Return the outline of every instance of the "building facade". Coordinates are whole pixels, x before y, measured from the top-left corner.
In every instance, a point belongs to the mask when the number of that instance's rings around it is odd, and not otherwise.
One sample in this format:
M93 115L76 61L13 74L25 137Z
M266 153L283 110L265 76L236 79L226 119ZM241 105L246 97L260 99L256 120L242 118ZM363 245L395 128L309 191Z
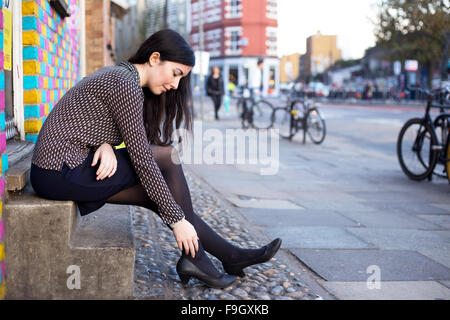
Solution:
M299 78L300 74L300 60L301 56L299 53L295 53L287 56L283 56L281 59L280 64L280 82L282 83L286 83L297 80Z
M319 32L318 34L311 36L307 38L307 50L305 56L305 78L312 77L323 72L337 61L341 59L341 50L337 48L337 36L333 35L323 35Z
M204 0L202 13L204 36L204 50L210 53L210 69L215 65L221 68L225 86L231 81L238 85L243 86L247 85L250 69L256 68L257 60L261 58L264 62L263 75L263 95L277 95L279 91L279 72L280 66L277 54L277 0ZM190 42L192 47L195 51L200 50L200 18L201 8L199 0L190 0L191 10Z
M189 39L190 17L190 0L146 0L146 8L144 14L144 21L145 37L147 38L157 31L168 28L175 30L183 36L187 40Z

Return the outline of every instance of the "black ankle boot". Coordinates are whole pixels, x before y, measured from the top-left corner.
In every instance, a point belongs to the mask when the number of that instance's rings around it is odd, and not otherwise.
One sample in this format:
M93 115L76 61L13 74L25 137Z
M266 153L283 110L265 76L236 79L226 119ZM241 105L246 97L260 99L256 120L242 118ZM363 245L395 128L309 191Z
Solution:
M207 274L201 270L191 261L182 256L178 262L176 268L178 274L183 284L187 284L192 276L196 278L208 286L214 288L221 289L225 288L229 286L236 280L236 276L225 274L221 274L221 276L217 278L211 276Z
M265 249L263 254L257 257L247 260L231 264L223 264L224 269L228 274L235 275L242 277L246 276L243 269L251 265L262 263L269 261L276 253L280 247L282 242L280 238L277 238L264 247Z

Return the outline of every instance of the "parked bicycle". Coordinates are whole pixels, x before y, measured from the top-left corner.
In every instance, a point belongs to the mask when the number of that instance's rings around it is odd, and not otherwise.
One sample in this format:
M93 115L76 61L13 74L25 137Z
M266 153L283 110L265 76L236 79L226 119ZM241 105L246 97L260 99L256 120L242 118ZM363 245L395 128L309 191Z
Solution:
M242 127L244 129L252 128L261 129L267 129L271 127L272 123L270 118L272 113L273 107L271 103L263 99L259 99L254 96L249 89L245 88L241 88L241 94L238 98L237 107L241 112L240 114Z
M450 109L449 88L441 89L431 91L419 89L427 96L427 102L425 110L425 116L422 118L415 118L408 120L399 132L397 143L397 154L400 165L404 173L410 178L418 181L426 179L432 180L433 173L438 176L445 177L450 181L450 113L445 111ZM433 120L430 114L431 108L438 108L440 112L438 116ZM432 98L437 98L438 102L434 103Z
M300 129L303 131L303 143L306 142L307 133L313 143L320 144L324 141L326 134L326 128L325 119L318 107L313 101L303 98L299 98L295 96L295 91L292 89L288 95L285 105L274 107L271 118L272 128L279 129L280 136L291 141Z

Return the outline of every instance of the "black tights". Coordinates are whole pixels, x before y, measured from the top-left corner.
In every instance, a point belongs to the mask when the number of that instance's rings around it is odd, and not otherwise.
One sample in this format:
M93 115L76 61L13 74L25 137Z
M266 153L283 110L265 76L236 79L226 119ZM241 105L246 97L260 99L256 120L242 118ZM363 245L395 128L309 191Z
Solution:
M220 274L214 266L204 251L205 250L220 260L223 264L231 264L263 254L264 248L254 249L245 249L234 246L219 235L210 227L194 212L191 200L191 197L181 164L177 164L172 161L171 155L174 151L174 157L178 157L174 148L170 146L166 147L157 145L151 145L155 160L160 169L165 180L175 200L181 207L185 215L186 220L190 222L194 227L200 240L199 247L194 259L189 255L182 254L193 262L205 272L213 276L219 276ZM160 214L156 203L149 198L141 184L137 184L114 195L107 200L108 203L134 205L144 207L153 211L159 215Z

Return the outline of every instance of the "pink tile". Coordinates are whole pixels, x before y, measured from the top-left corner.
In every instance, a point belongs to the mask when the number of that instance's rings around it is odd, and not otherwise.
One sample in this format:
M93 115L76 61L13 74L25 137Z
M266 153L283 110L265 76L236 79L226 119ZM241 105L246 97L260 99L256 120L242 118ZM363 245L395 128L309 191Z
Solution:
M4 241L3 240L4 234L4 220L1 220L0 223L0 242Z
M45 104L40 104L40 117L46 116L45 115Z
M4 112L3 111L5 107L5 101L4 90L0 90L0 112Z
M6 133L4 132L0 134L0 153L3 153L6 149Z

